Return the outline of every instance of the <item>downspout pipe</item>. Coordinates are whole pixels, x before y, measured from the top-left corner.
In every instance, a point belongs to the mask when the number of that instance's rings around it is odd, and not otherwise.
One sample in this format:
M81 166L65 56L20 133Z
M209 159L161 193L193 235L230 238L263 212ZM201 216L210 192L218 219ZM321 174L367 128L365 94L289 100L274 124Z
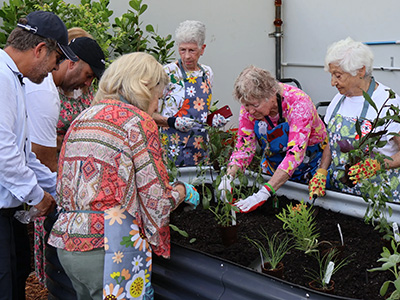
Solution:
M282 44L282 35L283 37L282 28L283 22L281 18L281 13L282 1L280 0L275 0L275 21L274 19L275 32L270 34L269 36L275 38L275 66L276 74L275 76L277 80L281 80L282 76L281 58Z

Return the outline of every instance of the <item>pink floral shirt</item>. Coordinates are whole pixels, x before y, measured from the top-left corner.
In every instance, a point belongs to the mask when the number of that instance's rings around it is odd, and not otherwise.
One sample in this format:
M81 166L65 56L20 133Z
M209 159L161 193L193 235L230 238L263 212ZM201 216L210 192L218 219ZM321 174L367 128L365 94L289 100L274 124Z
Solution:
M289 135L286 156L277 168L285 171L290 177L295 170L303 161L307 147L323 142L327 135L325 126L323 122L320 118L312 101L308 95L301 90L293 86L284 84L284 89L282 97L282 102L283 116L289 124ZM238 165L241 169L245 169L249 165L253 158L256 150L257 140L254 130L256 119L241 106L240 111L238 137L234 151L231 156L229 165ZM275 126L278 122L279 114L271 119Z

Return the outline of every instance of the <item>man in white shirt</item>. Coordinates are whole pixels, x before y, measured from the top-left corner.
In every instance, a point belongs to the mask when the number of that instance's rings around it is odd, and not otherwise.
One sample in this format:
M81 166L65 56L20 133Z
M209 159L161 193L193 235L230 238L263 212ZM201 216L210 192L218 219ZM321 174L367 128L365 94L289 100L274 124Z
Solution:
M38 216L45 216L54 210L55 204L53 196L55 192L56 174L40 163L32 152L26 118L25 89L22 78L26 77L36 83L41 83L49 72L57 69L60 62L66 58L77 61L77 58L68 46L68 34L65 25L54 13L41 11L31 12L25 19L20 19L18 24L8 38L4 50L0 50L0 187L0 299L25 299L25 282L30 272L30 262L29 239L26 226L18 222L14 217L16 211L23 208L24 203L33 206L38 210Z
M26 84L28 123L33 151L41 162L50 168L53 172L57 171L57 137L56 128L60 112L60 105L59 90L64 93L72 91L86 86L90 86L94 78L100 78L105 69L105 58L102 50L95 40L87 37L81 37L72 40L69 46L79 59L77 62L67 60L61 63L58 69L54 71L40 84L35 84L28 80L24 80Z

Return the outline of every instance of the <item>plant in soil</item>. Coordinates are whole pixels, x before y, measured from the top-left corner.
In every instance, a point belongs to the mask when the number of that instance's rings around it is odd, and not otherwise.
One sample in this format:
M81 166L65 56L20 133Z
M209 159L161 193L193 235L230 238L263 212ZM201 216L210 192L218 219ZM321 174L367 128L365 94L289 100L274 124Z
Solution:
M380 290L380 295L384 296L387 294L389 286L392 284L394 286L395 290L391 293L387 299L394 300L400 299L400 275L399 271L400 259L400 255L398 251L399 243L393 238L391 242L391 246L393 251L393 253L387 248L383 246L383 252L381 253L381 257L376 261L382 263L381 267L376 267L367 271L373 272L378 271L386 271L391 272L394 276L394 280L388 280L383 283Z
M321 255L320 251L314 251L310 254L317 260L318 264L317 269L313 269L307 268L305 270L308 275L306 276L312 281L310 282L317 283L315 287L324 291L328 291L332 282L331 277L343 267L351 262L350 256L341 260L337 254L338 250L335 248L331 248L331 250L325 253L327 254Z
M261 241L257 239L253 239L246 236L244 237L260 252L261 258L261 264L268 262L271 270L276 269L278 265L282 260L286 254L290 251L293 246L291 244L291 240L287 235L283 234L281 235L277 232L270 237L266 230L262 226L260 232L260 233L264 239Z
M312 252L318 245L318 240L319 234L317 230L315 219L313 215L314 210L313 210L312 206L308 207L302 200L300 203L295 206L287 205L287 209L283 209L276 217L283 222L283 229L288 230L293 237L296 245L296 249L303 251L306 253Z

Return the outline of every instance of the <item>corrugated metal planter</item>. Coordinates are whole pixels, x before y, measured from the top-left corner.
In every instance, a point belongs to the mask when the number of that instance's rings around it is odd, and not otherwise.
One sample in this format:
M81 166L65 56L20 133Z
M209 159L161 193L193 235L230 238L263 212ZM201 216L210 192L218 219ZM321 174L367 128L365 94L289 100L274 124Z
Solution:
M154 257L153 282L156 294L156 299L169 299L173 300L184 299L224 299L228 300L243 299L282 299L286 300L315 299L321 300L326 299L352 299L317 292L302 286L295 285L283 280L278 279L254 270L253 268L241 266L207 254L178 245L172 244L171 260ZM329 191L326 196L316 200L315 205L330 210L359 218L363 218L366 208L366 202L360 197ZM306 185L289 182L279 189L278 194L294 199L303 199L308 202L308 189ZM181 175L180 180L191 181L197 177L195 168L180 168ZM400 205L389 204L393 209L392 217L387 217L388 221L400 223ZM216 175L210 173L201 179L210 182L215 179ZM255 177L249 171L249 178Z

